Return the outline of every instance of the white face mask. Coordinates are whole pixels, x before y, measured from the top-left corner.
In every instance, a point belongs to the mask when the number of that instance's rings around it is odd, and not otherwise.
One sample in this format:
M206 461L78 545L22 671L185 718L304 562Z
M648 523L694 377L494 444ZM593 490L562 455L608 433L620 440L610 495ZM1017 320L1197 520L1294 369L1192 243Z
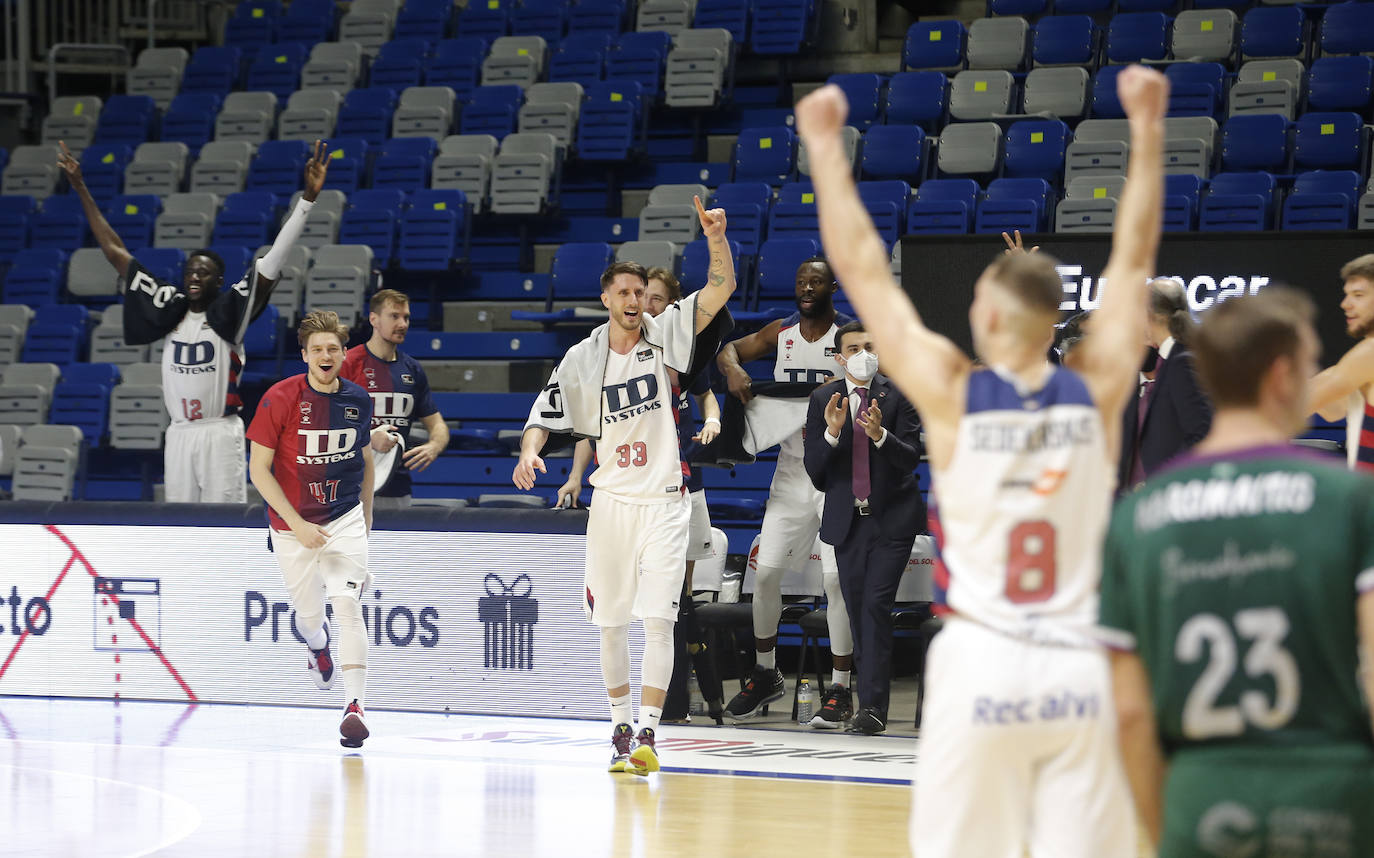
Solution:
M878 357L867 349L850 356L846 361L847 372L853 379L865 384L875 376L878 366Z

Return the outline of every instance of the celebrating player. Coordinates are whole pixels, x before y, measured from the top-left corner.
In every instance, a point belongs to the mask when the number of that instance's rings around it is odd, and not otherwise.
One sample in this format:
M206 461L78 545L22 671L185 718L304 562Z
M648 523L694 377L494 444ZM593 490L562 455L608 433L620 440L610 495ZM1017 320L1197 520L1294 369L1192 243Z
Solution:
M1193 339L1197 368L1217 408L1210 433L1193 451L1117 508L1104 551L1101 605L1102 634L1113 648L1112 663L1121 748L1139 814L1163 858L1209 855L1374 855L1374 745L1368 701L1374 697L1374 518L1374 487L1368 478L1331 466L1325 459L1288 444L1306 426L1305 390L1319 351L1311 300L1292 290L1270 288L1253 297L1233 299L1208 312Z
M704 210L699 199L695 202L712 257L706 286L672 305L656 318L646 315L647 270L635 262L616 262L601 275L601 299L611 318L565 355L531 409L513 479L518 488L530 490L545 467L540 453L551 431L596 439L599 463L591 478L594 494L587 525L584 606L589 620L600 628L602 673L611 703L613 753L610 770L645 775L660 768L654 740L674 662L673 631L682 591L691 507L683 486L687 468L681 457L677 434L677 390L670 384L669 369L677 372L686 387L715 354L721 331L728 328L729 312L722 312L736 285L733 258L725 237L726 219L723 209ZM641 618L645 628L639 732L632 730L628 628L631 617Z
M225 263L216 253L203 249L190 254L183 270L183 289L157 279L134 259L99 209L82 180L80 165L63 144L59 165L79 195L94 236L124 285L124 340L131 345L142 345L167 337L161 358L164 400L171 422L166 434L164 478L167 502L245 503L244 432L238 383L245 359L243 339L250 322L265 309L291 246L299 239L307 217L325 181L328 163L325 144L316 140L313 155L306 164L303 194L282 226L269 252L232 288L222 291Z
M1163 185L1162 149L1168 82L1160 73L1133 66L1118 76L1118 90L1132 134L1128 178L1118 208L1104 296L1083 350L1082 373L1054 367L1046 359L1063 294L1054 261L1041 253L1001 255L978 278L969 315L976 352L988 369L979 371L951 341L927 328L890 273L888 254L857 194L839 133L848 109L842 90L827 85L797 104L798 128L808 149L824 244L841 282L874 340L884 368L921 414L931 463L942 560L936 572L937 596L950 614L944 630L933 642L927 666L929 696L919 743L912 834L913 851L922 855L1015 856L1028 844L1033 856L1108 858L1136 854L1130 800L1116 751L1107 657L1094 640L1101 544L1110 506L1123 406L1134 387L1143 349L1122 347L1139 341L1145 324L1145 291L1161 233Z
M1347 263L1340 271L1344 294L1340 307L1346 319L1347 333L1358 341L1337 363L1318 374L1309 388L1309 410L1330 421L1347 419L1347 456L1350 467L1374 470L1374 254L1366 254Z
M268 505L273 547L296 613L295 625L310 651L307 666L320 688L333 687L334 662L329 652L330 630L325 614L325 597L330 601L339 637L338 653L347 702L340 730L342 746L359 748L369 734L363 719L366 687L367 639L360 602L368 577L367 537L371 527L374 472L369 439L373 401L361 387L339 377L349 330L333 311L315 311L303 317L297 333L308 372L277 382L263 396L246 437L251 441L250 476Z
M448 446L449 428L432 401L427 375L418 360L400 351L410 324L409 297L398 291L384 288L371 298L369 319L373 332L368 341L348 350L340 376L362 386L374 400L372 446L376 453L386 453L399 443L404 451L385 484L377 486L376 508L407 508L411 502L411 472L424 471ZM425 444L409 447L411 429L417 419L423 423L429 437Z

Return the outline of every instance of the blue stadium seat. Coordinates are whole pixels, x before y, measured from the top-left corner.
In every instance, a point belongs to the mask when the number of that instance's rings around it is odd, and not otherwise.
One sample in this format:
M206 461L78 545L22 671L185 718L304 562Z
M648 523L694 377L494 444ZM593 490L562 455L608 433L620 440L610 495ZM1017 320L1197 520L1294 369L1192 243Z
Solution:
M974 227L974 233L994 233L1020 231L1029 233L1046 231L1049 223L1048 214L1053 196L1049 183L1042 178L1002 178L993 180L989 185L985 196L977 205Z
M302 140L275 140L262 143L250 165L243 188L248 191L269 191L278 195L287 196L302 188L305 163L310 156L311 145Z
M0 303L13 304L26 304L32 307L58 303L60 285L64 282L67 255L63 250L53 248L19 250L15 255L13 264L6 275Z
M800 52L804 44L814 41L817 4L814 0L754 0L749 46L754 54L764 56L791 56Z
M1308 77L1308 109L1322 111L1354 111L1368 118L1371 102L1374 98L1374 60L1367 56L1336 56L1319 58L1313 62Z
M28 327L21 355L21 361L27 363L52 363L62 366L82 360L82 350L86 341L77 325L33 322Z
M1169 12L1178 8L1180 4L1177 0L1118 0L1117 9L1119 13L1160 12Z
M373 250L375 264L383 269L389 266L395 247L397 223L404 203L405 193L398 189L380 189L376 190L360 190L349 196L349 204L340 220L339 244L366 244Z
M472 36L485 38L489 42L497 38L510 34L510 14L515 5L514 0L485 0L485 2L469 2L459 15L457 30L459 36Z
M79 383L103 385L110 389L121 381L121 373L118 366L112 363L97 362L76 364L64 369L62 373L62 380Z
M559 50L550 60L548 76L549 81L580 83L584 88L601 82L604 72L605 54L609 48L610 38L607 34L594 33L590 34L571 34L564 39Z
M819 239L799 238L786 238L780 239L768 238L760 248L758 258L758 289L757 294L760 299L792 299L795 295L796 272L801 263L809 258L820 254L821 248Z
M422 38L408 39L395 39L380 46L378 54L371 64L369 80L369 86L388 88L397 91L422 84L426 68L431 66L431 42Z
M756 257L767 233L766 229L772 196L772 189L767 183L755 181L722 184L716 188L710 205L725 209L731 238L739 241L741 252L747 257Z
M640 84L645 99L652 104L662 100L664 68L667 53L671 43L671 36L663 31L628 32L620 36L614 49L607 54L605 76L606 81L633 81Z
M786 125L743 129L737 138L734 155L733 181L765 181L776 186L788 181L795 175L796 135Z
M277 34L277 27L283 15L283 6L280 0L243 0L237 6L226 27L225 43L232 45L250 45L254 47L275 41Z
M349 194L365 184L370 164L369 152L370 148L368 141L360 137L334 137L325 140L329 158L329 167L326 177L325 188L339 190Z
M449 33L454 21L455 6L452 0L407 0L396 17L392 39L431 39L441 38Z
M1257 114L1231 117L1222 128L1221 149L1222 169L1226 171L1265 171L1279 173L1286 171L1289 154L1288 149L1288 121L1284 116L1277 114Z
M340 137L361 137L371 144L380 144L389 137L392 117L398 101L395 91L384 87L369 87L351 90L345 97L338 115L335 134Z
M1165 176L1164 231L1190 231L1196 228L1198 206L1202 185L1200 177L1190 174L1181 174Z
M608 244L600 242L570 242L561 245L555 254L551 267L551 287L553 300L590 300L598 293L598 279L601 273L614 262L614 249Z
M608 35L613 38L619 35L624 26L626 18L624 0L583 0L571 8L568 25L568 34L585 33L599 33ZM701 14L702 4L699 0L697 14Z
M65 377L54 387L48 422L53 424L77 426L82 432L83 439L93 447L103 446L108 429L108 419L111 385L79 382L69 380ZM70 360L58 362L80 366Z
M1048 9L1048 0L990 0L988 9L991 16L1033 16L1043 14Z
M471 93L469 103L464 107L460 122L460 134L490 134L499 140L516 131L519 110L524 98L522 87L516 85L477 86Z
M1236 10L1238 14L1245 9L1249 8L1251 4L1250 0L1194 0L1192 7L1198 9L1227 8Z
M156 218L161 213L162 205L161 197L154 195L125 195L121 194L113 198L103 210L107 221L131 252L152 245L154 236Z
M277 209L273 194L267 191L256 190L233 193L226 196L215 223L211 240L216 244L231 244L256 247L269 243L275 234L277 225ZM226 269L225 282L231 282Z
M461 190L417 190L408 196L408 207L402 213L399 224L398 260L401 267L408 271L450 271L455 263L466 256L466 237L469 231L467 202Z
M1067 125L1060 120L1022 120L1012 124L1005 134L1004 143L1004 175L1011 178L1041 178L1055 185L1060 185L1064 168L1066 147L1073 137Z
M1092 118L1125 118L1117 93L1117 77L1124 68L1123 66L1103 66L1094 73L1091 84Z
M1292 191L1284 202L1282 225L1283 230L1346 230L1353 228L1356 206L1363 189L1360 175L1354 171L1342 170L1320 170L1302 173L1297 177Z
M543 38L550 51L557 50L565 31L569 4L561 0L525 0L511 10L511 35L538 36Z
M438 42L434 54L426 63L424 77L426 86L447 86L453 89L459 102L468 99L479 84L482 60L487 54L489 43L485 37L462 37Z
M80 160L83 179L86 186L95 200L100 203L105 203L122 191L124 170L132 156L134 150L126 144L95 144L85 148Z
M260 315L250 323L244 337L244 348L250 360L265 358L276 354L278 341L281 329L280 312L276 306L268 304Z
M1225 89L1226 70L1219 62L1180 62L1169 66L1165 72L1171 83L1168 116L1206 116L1215 117L1219 115Z
M809 180L800 182L793 182L782 185L769 213L768 232L770 239L794 238L819 238L819 225L814 191Z
M709 272L710 258L709 241L703 237L685 245L680 264L680 279L684 292L688 292L706 284ZM729 243L738 278L744 283L745 275L744 260L739 242L731 240ZM745 290L739 289L731 300L743 300Z
M243 65L242 54L239 48L231 46L202 46L193 53L184 71L179 94L209 93L223 97L238 87L242 74Z
M1097 52L1097 32L1092 18L1087 15L1057 15L1043 18L1035 24L1032 35L1034 64L1039 65L1091 65Z
M1137 12L1133 13L1119 13L1112 18L1107 34L1106 53L1109 60L1114 63L1129 63L1144 60L1162 60L1166 57L1170 19L1161 12Z
M625 161L635 152L643 148L643 116L639 84L630 81L615 83L600 83L585 87L586 99L582 105L578 120L577 147L579 159L589 161Z
M707 28L724 29L730 32L735 45L743 46L749 44L749 35L750 3L746 0L698 0L693 20L693 28Z
M33 322L38 323L72 325L83 331L88 330L92 323L90 312L85 306L78 304L59 304L53 303L36 307Z
M276 42L281 43L294 43L310 46L320 42L333 39L339 16L338 7L334 0L292 0L284 15L278 20Z
M981 190L976 181L969 179L932 179L921 184L908 208L907 229L910 234L948 234L967 233L971 229Z
M90 229L83 211L80 197L75 194L49 196L43 203L42 209L31 223L30 248L55 248L69 251L87 245L91 236Z
M153 99L146 95L114 95L106 100L97 125L94 141L98 143L137 145L152 139L156 128L158 112Z
M864 134L860 165L861 177L865 179L901 179L912 185L919 184L924 175L924 160L928 149L926 134L918 125L875 125Z
M1056 14L1076 14L1105 12L1111 8L1112 0L1056 0L1054 5Z
M1302 9L1294 5L1272 6L1261 5L1251 9L1245 14L1241 29L1241 55L1246 59L1281 58L1295 57L1305 58L1309 52L1307 33L1309 28Z
M161 142L180 142L186 145L193 156L197 155L204 144L213 140L215 133L215 124L223 99L219 95L211 93L178 94L170 104L162 123Z
M1309 112L1299 117L1295 125L1294 146L1294 163L1298 169L1349 169L1360 170L1364 167L1367 132L1362 119L1356 113L1326 112Z
M871 73L855 73L851 74L832 74L826 82L839 86L845 93L849 106L849 113L845 123L861 130L866 129L880 120L883 103L883 80L879 75Z
M224 282L227 287L238 283L242 279L252 261L254 250L267 241L256 242L251 246L236 244L220 244L217 238L210 246L210 250L220 255L225 264Z
M874 181L863 181L858 183L858 190L861 201L872 219L875 227L889 249L905 234L908 202L911 194L911 187L907 182L897 179Z
M899 72L891 77L886 96L886 122L892 124L912 124L921 126L927 133L935 133L944 124L947 115L949 98L949 80L943 73L936 71Z
M307 56L307 48L298 44L276 45L260 50L248 70L244 88L250 91L269 91L274 93L283 104L299 86L301 69Z
M918 22L911 25L907 33L902 58L902 70L913 69L958 69L964 66L967 37L967 31L963 24L956 20Z
M1275 195L1277 190L1277 181L1273 175L1265 172L1246 173L1219 173L1213 176L1207 189L1200 200L1199 227L1200 231L1259 231L1273 228Z
M1374 6L1366 2L1351 1L1328 6L1322 19L1320 43L1323 54L1363 54L1374 53Z
M437 141L427 137L399 138L385 141L380 148L373 163L372 188L377 189L397 189L407 192L415 191L428 187L431 166L437 151Z
M37 200L31 196L8 195L0 197L0 266L8 266L12 263L16 254L28 247L29 233L31 222L37 211Z
M147 270L159 279L180 285L183 279L182 275L186 259L185 251L175 248L159 248L147 247L133 252L135 259Z

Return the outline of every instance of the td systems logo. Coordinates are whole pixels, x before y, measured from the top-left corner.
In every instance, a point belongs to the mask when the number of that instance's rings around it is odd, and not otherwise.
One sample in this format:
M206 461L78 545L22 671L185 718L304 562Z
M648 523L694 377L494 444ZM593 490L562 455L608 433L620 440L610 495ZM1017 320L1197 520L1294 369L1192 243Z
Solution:
M1245 275L1237 273L1211 273L1190 275L1162 274L1155 276L1174 280L1182 286L1187 296L1192 312L1198 313L1231 298L1255 294L1270 283L1270 277L1263 275ZM1061 310L1073 312L1095 310L1099 307L1105 279L1084 273L1083 265L1063 264L1056 267L1063 285L1064 299L1059 306Z
M396 647L418 646L430 649L438 645L440 635L438 625L439 611L431 606L421 607L418 611L404 605L385 606L382 602L382 590L373 590L373 604L363 603L363 619L373 645L380 646L385 641ZM279 643L288 632L295 641L303 645L305 641L296 626L295 612L287 601L271 602L259 591L244 591L244 640L252 642L254 630L258 630L259 639L269 635L272 643ZM326 602L326 616L332 617L332 607Z

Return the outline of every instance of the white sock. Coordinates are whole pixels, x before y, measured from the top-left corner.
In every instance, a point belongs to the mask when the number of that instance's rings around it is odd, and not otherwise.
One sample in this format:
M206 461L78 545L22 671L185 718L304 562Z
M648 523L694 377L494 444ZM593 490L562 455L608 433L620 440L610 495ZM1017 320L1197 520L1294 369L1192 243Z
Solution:
M766 669L775 669L776 661L776 649L765 652L756 652L756 661L757 665Z
M613 727L622 724L632 725L633 721L632 699L631 695L627 694L620 697L609 697Z
M342 672L345 691L346 705L356 700L360 708L365 710L366 706L365 697L367 668L344 668Z
M306 637L307 646L311 649L317 651L325 648L329 640L328 636L323 626L321 626L314 635Z
M839 685L847 688L849 685L851 672L847 670L832 669L832 684Z
M642 730L646 728L656 730L659 725L662 713L662 707L657 707L641 705L639 729Z

